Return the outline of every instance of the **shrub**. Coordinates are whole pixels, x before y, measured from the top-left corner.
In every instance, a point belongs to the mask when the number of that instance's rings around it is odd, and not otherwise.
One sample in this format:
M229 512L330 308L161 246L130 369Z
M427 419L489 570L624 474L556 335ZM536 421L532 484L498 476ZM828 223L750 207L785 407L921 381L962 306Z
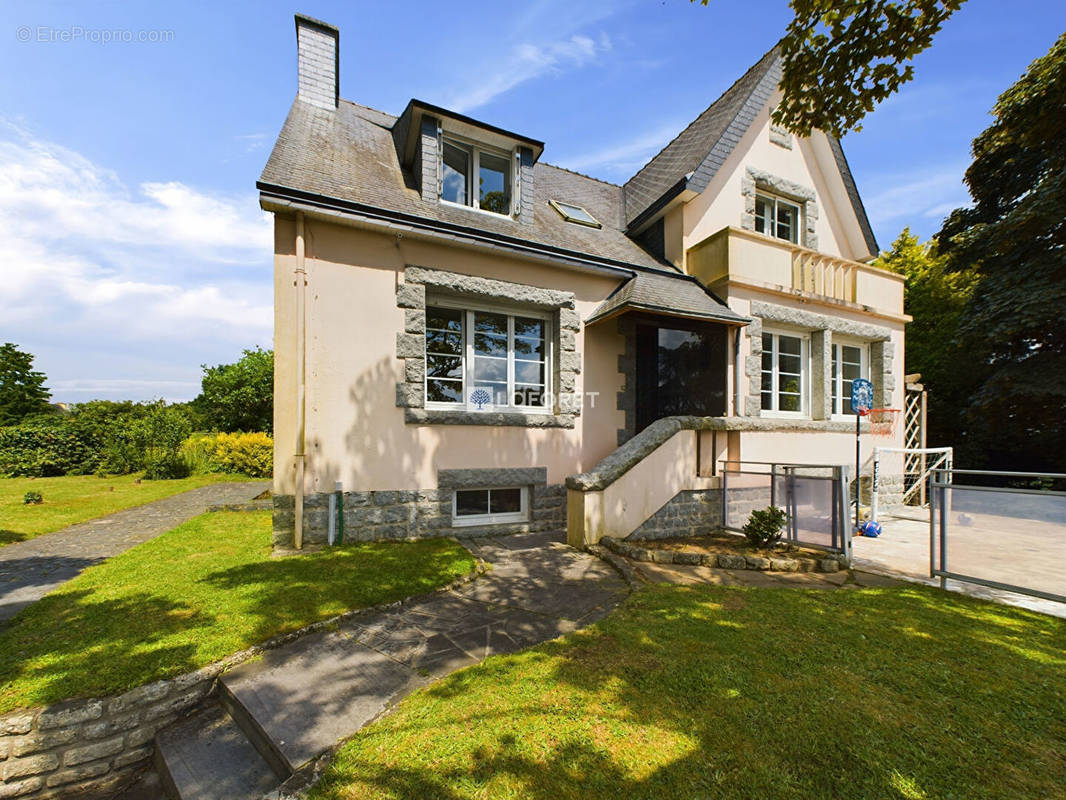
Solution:
M99 471L114 474L122 474L146 469L146 477L152 479L183 477L189 474L189 469L181 457L181 446L192 430L187 416L182 409L167 406L160 402L147 407L147 413L123 415L114 420L107 429L102 462Z
M271 477L273 469L273 439L265 433L241 433L233 434L221 433L216 437L213 455L213 460L222 472L240 473L253 477Z
M23 504L39 504L43 503L43 496L41 492L33 490L29 490L23 495Z
M97 446L90 435L68 425L60 418L52 421L0 428L0 475L11 477L47 477L75 473L92 472L98 460Z
M753 547L762 548L768 547L781 539L787 516L783 510L773 506L753 511L743 529L743 533Z
M201 474L221 472L221 468L214 456L218 435L211 433L197 433L192 435L183 442L180 449L180 453L193 474Z

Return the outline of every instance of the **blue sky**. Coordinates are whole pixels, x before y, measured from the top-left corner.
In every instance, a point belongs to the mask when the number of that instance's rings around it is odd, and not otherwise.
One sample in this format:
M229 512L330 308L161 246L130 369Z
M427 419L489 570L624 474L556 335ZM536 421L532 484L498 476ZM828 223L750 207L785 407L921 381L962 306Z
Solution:
M0 291L0 341L13 341L37 355L56 400L190 398L198 392L200 365L233 361L244 347L271 344L271 236L269 219L259 210L254 184L295 93L294 11L331 21L341 29L341 97L396 113L414 96L546 141L544 160L621 183L695 117L780 37L789 18L787 2L713 0L707 8L681 0L532 0L528 2L302 2L298 5L273 2L187 3L71 2L4 3L0 8L0 234L5 243ZM986 126L994 99L1066 29L1066 5L1059 0L969 0L916 63L917 77L901 94L884 103L844 145L882 248L906 225L927 238L949 210L969 199L961 182L972 138Z

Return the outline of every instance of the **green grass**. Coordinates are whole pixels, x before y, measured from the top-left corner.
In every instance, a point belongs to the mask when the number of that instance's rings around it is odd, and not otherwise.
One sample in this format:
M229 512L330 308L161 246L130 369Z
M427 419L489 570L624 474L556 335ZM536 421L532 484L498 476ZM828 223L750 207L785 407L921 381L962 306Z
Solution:
M221 512L206 514L95 567L22 611L0 633L0 712L80 696L100 696L193 670L268 638L351 609L389 602L433 589L473 570L475 561L458 543L442 540L396 543L355 544L282 559L270 559L271 512Z
M248 480L242 476L205 474L182 479L137 482L139 475L107 477L85 476L68 476L48 478L0 478L0 546L29 539L58 530L70 525L104 516L123 509L141 505L195 488L223 481ZM30 490L41 492L45 501L39 505L23 504L23 495Z
M891 589L819 591L706 587L648 587L595 627L515 655L490 659L419 691L345 745L311 796L316 800L347 798L513 798L634 800L638 798L856 798L917 800L1062 797L1066 772L1066 621L918 586Z

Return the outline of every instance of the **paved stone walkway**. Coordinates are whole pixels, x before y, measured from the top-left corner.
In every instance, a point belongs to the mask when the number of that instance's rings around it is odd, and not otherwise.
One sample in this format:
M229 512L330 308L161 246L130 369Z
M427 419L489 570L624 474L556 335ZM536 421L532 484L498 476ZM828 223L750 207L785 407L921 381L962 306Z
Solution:
M195 489L137 507L123 510L107 516L81 523L25 541L13 543L0 548L0 623L12 617L20 610L89 567L173 528L185 521L206 511L210 505L247 502L268 488L269 484L263 481L217 483Z
M562 532L515 535L468 541L466 545L489 565L488 572L469 583L399 608L348 618L332 629L313 633L226 672L220 679L221 710L216 706L159 733L157 762L167 771L158 777L173 786L173 794L187 800L236 800L261 797L264 787L279 786L276 776L295 771L358 730L412 690L494 654L513 652L578 629L604 617L628 595L629 587L611 566L588 554L564 545ZM150 777L140 786L121 797L155 798ZM243 735L254 747L232 744ZM298 772L293 782L309 778Z

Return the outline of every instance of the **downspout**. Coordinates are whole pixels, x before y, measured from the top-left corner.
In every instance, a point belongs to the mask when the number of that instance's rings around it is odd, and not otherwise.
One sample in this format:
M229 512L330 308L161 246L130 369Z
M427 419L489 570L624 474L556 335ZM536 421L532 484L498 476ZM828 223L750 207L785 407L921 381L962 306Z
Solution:
M734 416L743 416L741 393L741 378L742 374L740 357L742 328L739 326L735 326L734 343L734 371L733 380L734 384L733 413Z
M294 276L297 324L297 422L296 443L294 459L295 473L294 516L294 549L302 549L304 504L306 396L306 287L307 283L305 265L305 220L303 212L296 212L296 266Z

